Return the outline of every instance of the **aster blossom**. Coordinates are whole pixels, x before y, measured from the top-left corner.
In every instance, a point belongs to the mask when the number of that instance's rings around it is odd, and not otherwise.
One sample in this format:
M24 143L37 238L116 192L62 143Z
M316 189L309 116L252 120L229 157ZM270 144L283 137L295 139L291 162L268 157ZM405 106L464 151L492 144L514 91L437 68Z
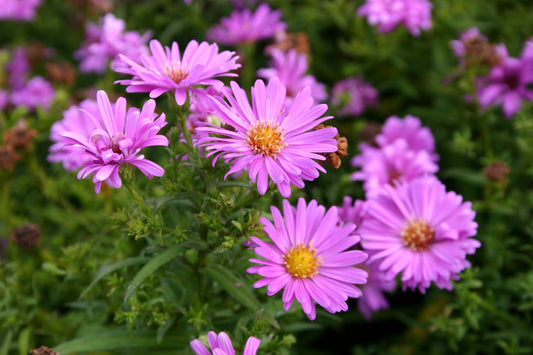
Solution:
M0 20L30 21L34 19L36 12L37 8L42 4L42 0L2 0L2 4L0 7Z
M207 340L211 350L210 352L201 341L197 339L191 341L190 345L196 355L235 355L235 350L229 337L225 332L220 332L218 335L212 331L207 334ZM255 355L261 342L258 338L252 336L248 338L245 347L243 351L243 355Z
M287 98L290 100L294 98L299 91L303 90L307 85L310 89L312 98L317 101L326 101L327 95L324 84L317 82L314 76L305 74L308 68L307 55L294 49L290 49L285 52L275 48L270 51L272 58L271 67L257 70L257 76L269 80L274 77L278 77L287 89Z
M465 256L473 253L481 245L479 241L472 238L477 232L477 224L474 220L475 215L470 202L463 202L462 197L453 192L447 192L445 187L436 177L426 177L394 186L385 186L382 193L367 201L368 209L360 229L363 248L369 252L368 262L378 264L378 268L385 273L387 279L392 279L401 273L402 288L418 289L423 294L433 281L438 287L450 290L454 287L450 281L459 279L458 274L470 265Z
M159 116L155 112L155 101L151 100L147 101L140 110L136 108L127 108L126 98L119 98L114 105L111 104L107 95L104 91L100 90L97 94L97 100L98 112L84 111L83 119L91 120L86 127L72 130L66 130L61 133L56 131L55 135L61 137L61 149L69 151L68 144L72 147L71 153L80 148L84 149L80 155L80 159L87 159L88 154L92 159L86 162L78 173L78 179L82 179L94 174L92 179L95 184L95 191L99 193L103 182L115 188L120 188L122 184L119 174L119 168L126 164L134 165L149 178L164 175L163 167L147 159L139 153L142 148L150 146L168 146L168 140L165 136L157 134L166 123L164 113ZM66 128L73 127L67 123Z
M257 80L251 90L252 107L244 90L239 87L237 83L231 82L232 93L226 96L229 103L217 97L210 97L212 114L229 127L210 125L196 129L200 132L208 132L211 136L199 139L199 146L205 148L209 156L214 155L213 164L221 157L232 165L227 175L246 170L252 182L257 182L257 188L260 194L264 194L267 189L270 177L276 184L282 196L288 198L291 194L291 184L300 188L304 187L304 180L313 180L318 177L320 171L325 172L324 168L314 160L326 160L322 153L337 152L337 142L334 138L337 133L336 128L331 127L315 130L318 125L331 117L320 117L328 108L323 104L315 105L308 87L299 93L289 106L285 103L286 89L275 76L266 87L262 80Z
M295 299L300 303L305 314L313 321L316 317L315 302L331 313L348 310L347 302L348 297L357 298L363 293L354 284L365 284L367 280L367 273L354 265L362 263L368 256L360 250L348 250L359 242L360 237L354 233L355 225L351 224L339 225L337 207L332 207L327 210L313 199L308 205L301 197L295 209L287 200L283 200L283 216L275 206L270 207L274 224L263 216L260 220L268 237L274 243L266 242L256 237L251 238L256 254L265 259L249 259L258 265L248 268L249 273L259 274L263 278L254 283L255 289L268 285L267 295L271 296L284 288L282 298L285 310L289 309Z
M504 45L499 45L497 50L501 59L498 64L492 67L488 75L477 79L477 95L480 106L484 110L491 106L502 106L504 115L508 119L521 109L523 100L533 101L533 91L530 87L533 82L533 40L530 40L525 46L520 58L510 57Z
M50 108L55 96L55 91L52 85L45 79L39 76L35 76L26 82L24 86L12 92L10 98L11 103L16 106L24 106L31 110L32 110L40 106L46 111Z
M391 31L402 23L413 36L418 36L422 30L426 30L432 28L431 15L431 11L432 5L430 1L426 0L366 0L365 4L358 9L357 14L366 18L371 25L377 25L380 32L386 33Z
M339 107L339 115L343 116L354 115L360 115L365 110L367 106L376 106L378 102L378 92L373 86L366 82L362 78L354 77L350 77L337 82L333 87L331 96L333 105Z
M188 92L193 92L198 95L202 95L202 91L193 87L200 85L211 85L219 87L223 85L221 81L213 78L224 76L234 77L238 75L229 72L242 66L236 62L239 56L234 56L235 52L227 51L219 52L217 44L210 44L206 42L197 43L194 39L188 43L182 57L177 42L173 42L170 48L165 45L164 49L159 41L153 39L150 43L151 55L145 55L141 56L139 65L134 59L123 56L119 56L127 66L116 68L117 72L132 75L133 79L121 80L116 82L127 86L126 91L131 93L136 92L149 92L151 98L156 98L168 91L174 91L177 104L182 106L186 101Z
M230 16L222 18L219 24L212 27L206 35L209 40L217 42L221 44L230 45L235 45L254 42L272 37L278 31L284 31L287 25L281 21L282 12L278 10L271 10L269 6L263 3L259 5L255 12L248 9L234 10Z

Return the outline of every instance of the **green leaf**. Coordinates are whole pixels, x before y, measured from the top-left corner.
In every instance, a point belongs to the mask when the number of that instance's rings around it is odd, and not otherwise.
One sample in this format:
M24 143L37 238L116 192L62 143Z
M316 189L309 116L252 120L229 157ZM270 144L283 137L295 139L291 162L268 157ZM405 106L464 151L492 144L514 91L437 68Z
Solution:
M128 286L125 294L124 301L125 302L129 299L137 288L142 282L145 279L161 266L180 255L184 249L184 245L175 245L162 253L158 254L151 259L135 276Z
M0 355L8 355L9 350L11 343L12 336L12 332L13 331L9 330L4 339L0 348Z
M31 327L27 327L21 332L19 336L18 343L19 354L22 355L26 355L29 353L30 349L30 341L32 333L32 329Z
M95 278L87 288L81 293L80 298L83 298L87 293L89 291L94 287L99 280L110 273L123 268L148 260L148 257L131 257L133 258L128 258L120 261L114 264L109 265L107 264L101 266L97 273Z
M92 334L54 346L54 350L64 355L81 352L108 351L122 349L147 348L171 348L176 350L174 354L187 354L178 350L181 346L185 345L187 340L182 336L165 337L159 345L157 342L155 332L129 332L125 330L109 330Z

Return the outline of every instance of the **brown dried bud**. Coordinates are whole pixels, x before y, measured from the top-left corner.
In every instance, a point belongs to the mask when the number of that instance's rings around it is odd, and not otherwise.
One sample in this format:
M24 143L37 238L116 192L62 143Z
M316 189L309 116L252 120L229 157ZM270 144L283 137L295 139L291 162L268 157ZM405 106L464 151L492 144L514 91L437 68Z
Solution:
M15 163L21 160L21 158L14 150L11 146L0 146L0 170L12 171Z
M338 134L334 137L337 141L337 151L329 153L322 153L325 157L330 166L337 169L341 166L341 158L345 157L348 153L347 148L348 150L348 145L346 137L342 137ZM313 129L317 130L324 128L331 127L333 126L325 126L324 124L320 124Z
M37 225L33 224L25 224L25 225L15 228L11 235L11 240L16 244L24 248L29 249L38 245L42 234L41 229Z
M45 59L52 57L53 53L52 49L46 47L43 43L35 41L24 47L24 51L29 61L31 66L33 67L41 63Z
M55 83L64 84L70 86L74 83L75 79L75 70L73 65L69 62L62 62L56 63L50 62L45 65L46 72L47 74L47 78L51 81Z
M45 346L42 346L36 349L30 350L29 354L32 355L61 355L57 352L56 352L51 348L49 348Z
M310 48L309 39L307 35L302 32L294 33L290 33L282 31L278 31L275 35L275 43L267 47L266 51L269 52L273 49L278 49L285 52L291 49L295 50L299 53L310 54Z
M36 137L37 131L28 127L27 123L24 119L20 119L17 124L9 129L4 133L3 142L5 146L13 148L15 150L21 149L27 151L32 141Z
M502 59L497 53L495 49L495 46L487 42L485 38L479 36L467 40L464 42L465 50L466 64L469 65L485 64L487 65L494 66L500 63Z
M373 146L377 146L375 139L376 136L381 133L382 127L381 125L375 122L367 122L359 134L359 141L367 143Z
M507 183L507 177L510 173L510 169L507 163L503 161L494 161L484 168L484 173L487 179L497 181L503 186L505 187Z

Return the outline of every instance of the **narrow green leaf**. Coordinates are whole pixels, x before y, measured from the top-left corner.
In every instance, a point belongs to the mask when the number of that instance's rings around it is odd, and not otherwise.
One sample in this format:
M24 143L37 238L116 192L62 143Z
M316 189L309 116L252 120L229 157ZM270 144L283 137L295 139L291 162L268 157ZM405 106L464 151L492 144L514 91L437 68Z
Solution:
M142 282L145 279L156 270L163 265L181 254L184 247L183 245L175 245L162 253L156 255L146 264L143 267L135 276L128 286L126 292L124 299L124 303L128 300L137 288Z
M32 329L31 327L27 327L21 332L19 336L18 343L19 354L22 355L26 355L29 353L30 349L30 341L32 333Z
M11 343L12 336L12 332L13 331L9 330L4 339L0 348L0 355L8 355Z
M95 278L87 288L81 293L80 298L83 298L87 293L89 291L96 285L98 281L108 274L120 269L148 260L150 258L144 257L131 257L133 258L128 258L120 261L114 264L109 265L107 264L101 266L97 273Z

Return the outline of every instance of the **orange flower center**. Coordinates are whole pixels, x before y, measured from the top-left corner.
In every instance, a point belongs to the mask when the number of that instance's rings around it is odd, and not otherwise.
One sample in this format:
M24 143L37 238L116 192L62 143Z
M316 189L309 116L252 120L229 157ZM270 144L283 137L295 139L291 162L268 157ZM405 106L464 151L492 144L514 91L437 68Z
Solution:
M274 157L287 145L284 141L283 133L282 132L277 125L272 125L269 123L258 122L255 127L251 127L248 132L246 141L254 153Z
M313 249L300 243L290 249L288 253L283 256L285 268L294 278L310 278L318 274L318 269L322 262L319 256L315 256L316 249Z
M187 69L181 67L181 63L179 62L172 62L171 65L167 65L165 69L165 74L170 78L177 84L178 84L184 79L188 76L189 73Z
M435 230L424 221L420 220L418 221L413 221L406 225L401 232L401 237L404 245L408 247L414 251L420 251L427 250L433 241L435 234Z

